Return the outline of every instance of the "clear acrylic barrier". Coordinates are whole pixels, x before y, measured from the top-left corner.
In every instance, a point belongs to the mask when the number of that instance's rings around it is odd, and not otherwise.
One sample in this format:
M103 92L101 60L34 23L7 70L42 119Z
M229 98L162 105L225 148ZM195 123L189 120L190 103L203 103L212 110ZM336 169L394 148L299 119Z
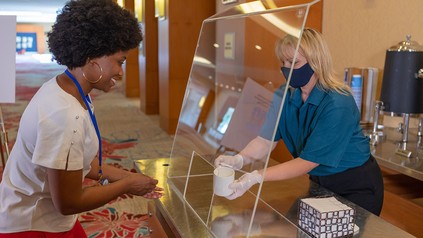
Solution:
M279 118L286 92L285 79L280 71L281 64L275 54L276 41L288 34L300 37L306 21L309 8L319 0L304 4L279 8L270 6L260 1L240 4L224 12L206 19L203 23L187 86L171 153L168 174L168 183L190 206L209 229L211 235L216 237L251 236L264 235L263 225L273 225L284 232L288 237L304 235L296 226L260 199L261 183L237 199L231 200L213 194L213 160L222 154L234 155L244 148L247 143L259 135L272 101L276 106L272 112ZM247 165L235 174L235 180L245 172L266 168L269 162L271 148L268 148L268 154L262 161ZM277 120L271 125L267 124L266 128L272 128L267 138L274 138ZM198 194L203 198L198 200Z

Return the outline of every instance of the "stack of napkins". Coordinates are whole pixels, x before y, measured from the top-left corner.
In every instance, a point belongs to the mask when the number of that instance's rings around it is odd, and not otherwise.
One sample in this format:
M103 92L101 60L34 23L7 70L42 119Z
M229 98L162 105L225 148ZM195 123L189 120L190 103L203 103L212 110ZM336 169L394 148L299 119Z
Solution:
M299 209L299 226L314 237L325 238L329 238L351 236L354 234L354 217L355 211L348 206L342 203L333 197L326 197L324 198L306 198L300 200Z

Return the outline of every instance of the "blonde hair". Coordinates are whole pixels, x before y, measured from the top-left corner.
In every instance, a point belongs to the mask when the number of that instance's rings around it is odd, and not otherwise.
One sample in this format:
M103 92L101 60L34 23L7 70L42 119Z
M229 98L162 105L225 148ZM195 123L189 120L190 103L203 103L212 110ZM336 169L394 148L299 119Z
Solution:
M328 47L321 34L315 30L310 28L304 28L300 42L299 51L305 58L317 76L318 79L317 86L326 91L333 90L344 95L351 94L351 90L349 86L341 82L336 78L332 60ZM282 62L291 56L288 50L290 46L295 50L298 43L298 38L292 35L288 35L277 41L276 48L276 54L280 61Z

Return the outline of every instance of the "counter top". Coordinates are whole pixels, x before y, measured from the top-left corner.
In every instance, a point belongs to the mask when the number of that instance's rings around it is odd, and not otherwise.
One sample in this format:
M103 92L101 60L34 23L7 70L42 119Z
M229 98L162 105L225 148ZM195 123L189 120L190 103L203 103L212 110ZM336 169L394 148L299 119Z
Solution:
M251 214L246 207L247 201L251 196L247 193L241 197L231 201L220 197L212 198L213 205L211 209L207 194L210 194L210 187L201 180L189 182L199 191L190 194L184 198L175 186L179 187L178 181L173 179L167 180L167 171L170 159L165 158L155 159L139 160L135 162L137 170L159 180L158 186L163 187L165 195L161 199L155 200L156 206L162 217L169 227L173 237L195 238L200 237L214 237L210 230L225 230L228 222L218 222L230 218L244 229L241 220ZM400 237L404 238L413 236L346 200L338 196L310 181L306 175L295 179L276 182L265 182L262 187L261 199L258 204L255 218L252 228L261 227L253 232L260 237L276 235L280 237L309 237L297 225L298 202L300 198L322 196L334 196L340 201L356 210L355 224L361 229L354 237ZM231 212L224 206L219 206L219 204L231 203ZM211 222L204 222L206 217L210 217ZM254 222L258 222L261 226L255 226ZM259 186L255 185L253 190Z
M383 131L383 139L374 146L372 146L372 154L377 160L380 165L398 172L422 181L423 181L423 145L418 146L417 139L417 135L414 133L410 133L409 138L409 142L405 145L401 143L402 135L393 128L385 128ZM405 156L400 155L396 153L397 149L404 149L404 146L407 151L411 152L411 157L409 158Z

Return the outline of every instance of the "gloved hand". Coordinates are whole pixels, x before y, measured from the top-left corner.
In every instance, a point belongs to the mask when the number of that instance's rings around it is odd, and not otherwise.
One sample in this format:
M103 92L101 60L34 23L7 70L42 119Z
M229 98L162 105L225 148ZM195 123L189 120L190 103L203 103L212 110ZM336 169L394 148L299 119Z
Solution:
M235 190L233 191L235 192L225 198L232 200L242 195L250 188L254 185L263 181L263 178L261 174L256 170L254 170L254 171L250 173L246 173L229 185L229 189Z
M216 167L221 166L229 167L234 169L237 170L241 169L243 167L244 161L244 157L239 154L233 156L227 155L221 155L216 158L214 162L214 163Z

